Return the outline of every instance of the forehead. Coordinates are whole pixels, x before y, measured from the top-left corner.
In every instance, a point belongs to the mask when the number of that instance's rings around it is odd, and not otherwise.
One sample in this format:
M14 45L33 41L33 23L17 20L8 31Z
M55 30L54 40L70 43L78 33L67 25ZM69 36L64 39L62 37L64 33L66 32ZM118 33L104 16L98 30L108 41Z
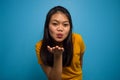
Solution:
M61 12L58 12L52 15L50 20L55 21L53 20L57 21L55 20L60 21L69 21L67 16L65 16L67 15Z

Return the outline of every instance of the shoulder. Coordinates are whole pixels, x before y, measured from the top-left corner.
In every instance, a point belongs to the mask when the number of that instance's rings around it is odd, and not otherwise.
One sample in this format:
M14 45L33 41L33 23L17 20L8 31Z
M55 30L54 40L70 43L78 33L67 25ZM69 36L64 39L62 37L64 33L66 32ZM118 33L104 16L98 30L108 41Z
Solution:
M35 46L37 53L39 53L42 43L42 40L38 41L40 42L37 42Z
M40 49L42 44L42 40L40 40L40 41L36 43L35 47L36 53L38 59L38 63L41 64L42 64L42 61L40 55Z
M72 35L72 39L75 50L76 49L77 51L79 47L80 48L80 52L83 53L84 53L86 46L85 48L85 44L83 40L81 35L76 33L73 33Z
M41 40L36 43L36 47L40 47L42 44L42 40Z
M72 33L72 37L73 41L80 41L81 43L82 39L82 36L80 34L76 33Z

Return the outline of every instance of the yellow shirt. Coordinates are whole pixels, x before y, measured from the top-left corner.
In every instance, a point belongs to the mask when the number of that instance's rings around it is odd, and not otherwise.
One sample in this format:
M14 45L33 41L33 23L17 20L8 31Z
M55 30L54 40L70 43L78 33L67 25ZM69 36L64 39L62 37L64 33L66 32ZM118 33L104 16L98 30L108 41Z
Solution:
M83 40L81 36L81 35L74 33L72 34L73 48L73 57L71 65L68 67L63 67L62 70L63 68L62 73L62 80L82 80L82 70L80 60L80 56L81 58L82 53L84 53L85 49L85 45ZM40 56L40 48L42 44L42 41L39 41L36 45L36 52L38 60L38 63L41 64L42 64L42 62Z

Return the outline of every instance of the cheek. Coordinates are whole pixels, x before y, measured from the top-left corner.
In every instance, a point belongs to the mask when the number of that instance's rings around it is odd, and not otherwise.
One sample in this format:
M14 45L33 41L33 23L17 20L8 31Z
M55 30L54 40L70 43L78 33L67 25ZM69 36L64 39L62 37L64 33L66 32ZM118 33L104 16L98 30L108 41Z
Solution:
M65 37L67 37L70 31L70 28L69 28L67 29L66 29L65 33Z
M49 34L53 37L55 33L55 29L51 26L49 28Z
M53 33L53 29L51 25L49 25L49 33Z
M70 30L70 27L66 29L66 34L69 34Z

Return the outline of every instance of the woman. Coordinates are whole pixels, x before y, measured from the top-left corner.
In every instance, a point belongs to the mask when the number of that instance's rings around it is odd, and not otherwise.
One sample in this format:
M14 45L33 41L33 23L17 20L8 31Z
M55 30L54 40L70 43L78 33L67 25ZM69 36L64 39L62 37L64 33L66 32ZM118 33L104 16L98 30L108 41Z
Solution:
M39 41L36 45L36 51L38 59L38 61L46 75L47 75L48 79L49 80L82 80L82 60L83 54L85 50L85 46L83 41L81 35L74 33L72 33L72 23L71 16L67 9L61 6L57 6L53 8L47 13L46 19L44 27L44 34L43 39Z

